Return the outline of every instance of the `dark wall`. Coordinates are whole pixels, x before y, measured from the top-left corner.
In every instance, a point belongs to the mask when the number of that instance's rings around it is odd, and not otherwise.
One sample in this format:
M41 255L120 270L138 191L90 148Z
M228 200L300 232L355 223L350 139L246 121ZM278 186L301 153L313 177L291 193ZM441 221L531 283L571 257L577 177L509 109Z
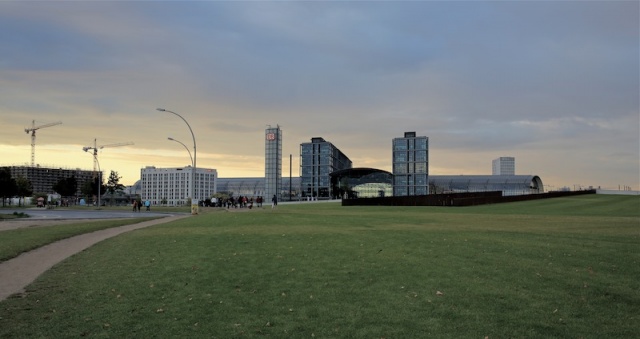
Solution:
M417 196L388 197L376 198L368 198L346 199L342 200L342 206L459 206L468 206L499 203L522 201L542 199L589 194L595 194L596 190L583 190L585 191L552 192L537 194L509 196L502 196L502 191L463 193L437 194Z

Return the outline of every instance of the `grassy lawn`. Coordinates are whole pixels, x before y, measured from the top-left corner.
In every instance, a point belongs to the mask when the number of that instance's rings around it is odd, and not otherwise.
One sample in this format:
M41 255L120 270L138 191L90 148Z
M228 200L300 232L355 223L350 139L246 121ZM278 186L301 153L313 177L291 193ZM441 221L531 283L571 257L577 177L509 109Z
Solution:
M35 228L23 228L4 231L0 232L0 262L16 257L20 254L56 241L81 234L88 233L104 229L137 223L154 219L153 217L145 217L143 218L117 219L113 220L88 221L80 223L74 223L66 225L58 225L49 227Z
M415 207L342 207L335 203L285 205L239 213L209 213L120 235L100 243L52 268L28 288L28 297L8 299L0 303L0 337L196 337L219 338L252 337L463 338L632 338L640 331L640 197L591 195L526 202L461 208Z

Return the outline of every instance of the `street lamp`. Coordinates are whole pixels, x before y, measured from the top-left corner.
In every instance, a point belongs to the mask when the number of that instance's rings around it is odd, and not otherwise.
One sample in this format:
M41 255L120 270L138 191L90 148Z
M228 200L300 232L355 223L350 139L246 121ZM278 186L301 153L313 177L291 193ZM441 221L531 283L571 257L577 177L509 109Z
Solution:
M166 138L171 141L174 141L182 145L188 152L190 156L191 162L193 165L193 158L189 149L185 144L178 140L171 137Z
M198 202L195 196L195 180L196 158L196 142L194 134L192 129L188 122L179 114L175 112L161 108L157 108L157 111L163 112L167 112L175 115L182 119L188 127L191 133L193 141L193 154L192 163L191 194L191 214L198 214Z
M92 154L97 164L98 168L98 207L96 208L100 209L101 203L100 199L101 193L101 183L102 185L101 176L101 171L99 162L97 156L95 152L94 152L90 154ZM95 151L97 149L90 147L83 147L83 151L87 152L92 149Z

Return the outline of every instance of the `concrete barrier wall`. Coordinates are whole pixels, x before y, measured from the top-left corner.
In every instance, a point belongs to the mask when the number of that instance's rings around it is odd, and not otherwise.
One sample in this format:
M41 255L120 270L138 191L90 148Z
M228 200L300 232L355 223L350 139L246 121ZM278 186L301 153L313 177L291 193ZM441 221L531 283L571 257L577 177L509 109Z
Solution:
M418 196L388 197L380 198L368 198L346 199L342 200L342 206L437 206L456 207L500 203L522 201L543 199L590 194L595 194L596 190L585 190L583 191L551 192L538 194L509 196L503 196L501 191L465 193L437 194Z

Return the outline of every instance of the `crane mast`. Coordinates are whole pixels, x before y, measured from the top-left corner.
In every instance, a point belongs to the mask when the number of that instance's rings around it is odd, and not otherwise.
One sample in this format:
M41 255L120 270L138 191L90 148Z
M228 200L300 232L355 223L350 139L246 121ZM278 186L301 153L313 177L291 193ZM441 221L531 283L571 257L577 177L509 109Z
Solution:
M93 170L94 174L96 173L96 169L98 160L97 161L98 150L100 149L114 147L118 147L122 146L133 145L133 142L128 142L109 144L105 145L97 146L97 139L94 139L94 143L93 146L87 146L82 148L86 152L90 150L93 150L94 161Z
M42 125L38 126L35 125L35 120L32 120L32 127L30 128L25 128L25 132L28 134L31 133L31 167L35 167L35 152L36 134L36 130L57 125L62 124L62 122L56 122Z

